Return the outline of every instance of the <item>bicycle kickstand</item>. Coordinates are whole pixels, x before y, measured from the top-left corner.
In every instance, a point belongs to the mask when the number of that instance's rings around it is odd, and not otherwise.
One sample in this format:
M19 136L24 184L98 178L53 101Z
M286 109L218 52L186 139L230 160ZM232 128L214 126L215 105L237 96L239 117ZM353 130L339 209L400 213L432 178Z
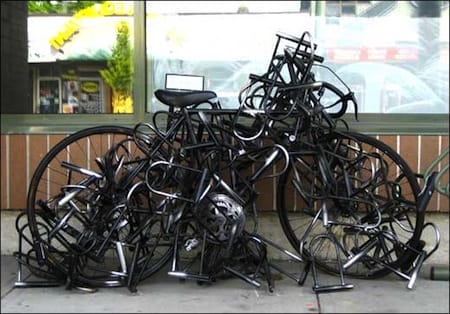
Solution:
M31 287L51 287L60 286L61 282L55 279L47 279L33 280L28 278L34 274L34 271L48 273L52 277L51 271L46 269L46 264L39 265L39 258L32 253L37 251L33 249L27 252L24 252L24 244L32 247L36 244L31 239L26 213L22 212L16 217L16 229L19 235L18 244L18 251L14 252L13 254L17 262L17 279L14 284L14 287L20 288ZM24 274L24 267L28 268L28 273ZM31 259L36 262L33 264L31 263Z

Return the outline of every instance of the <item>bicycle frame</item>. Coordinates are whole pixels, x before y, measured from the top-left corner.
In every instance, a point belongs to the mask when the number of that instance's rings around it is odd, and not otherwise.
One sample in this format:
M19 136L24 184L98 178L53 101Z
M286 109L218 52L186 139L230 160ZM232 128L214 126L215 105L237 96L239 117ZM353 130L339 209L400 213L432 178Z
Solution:
M345 281L344 274L359 263L368 271L389 270L408 280L411 288L423 262L437 247L427 254L420 240L422 228L433 225L423 223L422 216L433 190L431 183L419 194L417 182L413 181L410 169L396 153L378 142L355 134L341 132L336 129L340 121L346 130L347 124L341 119L350 102L354 102L357 119L356 99L349 88L346 94L332 84L315 80L312 69L316 62L323 63L323 58L315 54L317 46L307 31L299 38L284 34L277 34L277 41L266 73L262 75L249 74L249 82L239 93L240 106L236 109L222 109L215 93L211 91L190 91L156 90L155 97L169 107L154 114L152 123L138 123L131 132L125 131L127 139L114 144L107 152L95 159L96 171L69 159L55 164L66 176L59 192L47 199L34 199L41 177L33 179L31 203L27 214L31 224L16 228L21 236L20 251L23 239L34 247L27 255L18 253L20 265L29 263L34 271L69 286L85 283L107 286L126 286L133 292L138 284L170 261L169 276L211 282L226 274L235 276L256 287L261 287L258 277L265 276L270 292L274 286L271 270L275 269L302 285L311 268L314 282L313 289L317 293L353 288ZM298 240L288 220L285 200L278 201L283 230L294 248L294 253L259 234L256 182L266 178L277 178L285 186L290 184L298 197L305 203L306 229ZM339 274L340 282L335 285L319 285L316 265L327 268L320 252L327 242L331 243L335 256L331 270ZM270 246L304 267L299 275L291 274L271 261L267 254ZM57 154L66 147L58 147L39 168L41 176ZM100 269L111 254L118 258L114 270ZM397 234L397 228L413 240L405 241ZM128 144L137 146L136 156L126 148ZM88 273L94 268L102 275L95 276ZM409 212L420 217L410 222ZM401 175L389 171L398 167ZM31 239L24 235L29 226ZM410 195L404 197L402 184ZM320 226L319 234L312 231L316 226ZM332 101L328 104L326 95L331 95Z

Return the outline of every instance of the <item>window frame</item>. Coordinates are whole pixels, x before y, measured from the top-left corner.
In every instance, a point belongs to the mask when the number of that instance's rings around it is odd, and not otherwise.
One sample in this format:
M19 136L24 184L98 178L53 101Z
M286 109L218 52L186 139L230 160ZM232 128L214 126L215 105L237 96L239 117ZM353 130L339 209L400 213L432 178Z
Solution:
M145 11L146 1L134 1L134 60L135 68L133 84L133 94L134 112L130 114L84 114L80 115L56 114L1 114L1 134L44 134L71 133L89 127L100 125L116 125L132 127L139 122L151 120L152 113L145 112L148 86L146 67L151 65L147 64L146 45L146 9ZM351 129L364 133L385 134L449 134L449 114L382 114L360 113L357 122L354 115L349 113L344 116Z

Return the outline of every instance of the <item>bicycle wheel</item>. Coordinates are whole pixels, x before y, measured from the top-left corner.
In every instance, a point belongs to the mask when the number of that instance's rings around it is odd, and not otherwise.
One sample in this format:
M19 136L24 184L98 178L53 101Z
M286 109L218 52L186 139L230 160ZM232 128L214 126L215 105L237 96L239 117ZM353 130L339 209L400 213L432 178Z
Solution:
M130 237L135 235L140 223L140 215L135 214L135 208L145 208L150 216L152 208L151 199L146 191L136 189L130 192L133 186L144 179L141 169L149 162L134 143L132 129L116 126L101 126L82 130L63 139L46 154L36 169L30 183L27 202L27 213L37 257L40 263L53 269L61 280L94 286L123 286L128 276L128 267L136 242L136 235L131 242ZM167 247L156 249L151 265L156 272L168 258Z
M378 140L369 136L352 132L333 132L321 140L320 150L310 149L292 153L290 169L280 180L277 193L278 213L283 230L290 242L299 253L307 259L313 258L317 265L325 271L336 273L343 271L350 276L366 278L375 278L388 274L391 268L408 268L414 260L421 245L420 237L424 221L424 212L417 209L417 198L420 191L417 179L405 161L390 147ZM361 257L350 264L346 264L359 253Z

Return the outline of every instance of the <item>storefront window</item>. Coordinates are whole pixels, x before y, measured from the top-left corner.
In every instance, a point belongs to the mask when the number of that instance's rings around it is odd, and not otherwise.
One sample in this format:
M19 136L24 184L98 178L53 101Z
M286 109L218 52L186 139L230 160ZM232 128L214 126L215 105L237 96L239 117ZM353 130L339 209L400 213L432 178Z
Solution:
M28 59L30 70L30 83L32 87L32 99L33 113L43 114L50 113L72 114L79 113L133 113L132 98L133 56L133 1L28 1ZM125 56L122 51L127 51Z
M308 12L302 9L301 1L146 1L147 89L147 112L153 112L163 107L153 96L154 90L165 87L166 73L205 76L205 89L215 90L224 108L237 108L239 90L246 84L250 73L262 74L267 67L276 38L275 33L282 32L300 37L304 31L309 31L318 45L317 53L325 58L324 64L332 69L354 90L359 102L359 111L363 113L449 113L448 70L449 34L448 1L428 1L425 8L413 1L335 1L331 2L311 1ZM431 15L428 7L434 5L436 9Z

